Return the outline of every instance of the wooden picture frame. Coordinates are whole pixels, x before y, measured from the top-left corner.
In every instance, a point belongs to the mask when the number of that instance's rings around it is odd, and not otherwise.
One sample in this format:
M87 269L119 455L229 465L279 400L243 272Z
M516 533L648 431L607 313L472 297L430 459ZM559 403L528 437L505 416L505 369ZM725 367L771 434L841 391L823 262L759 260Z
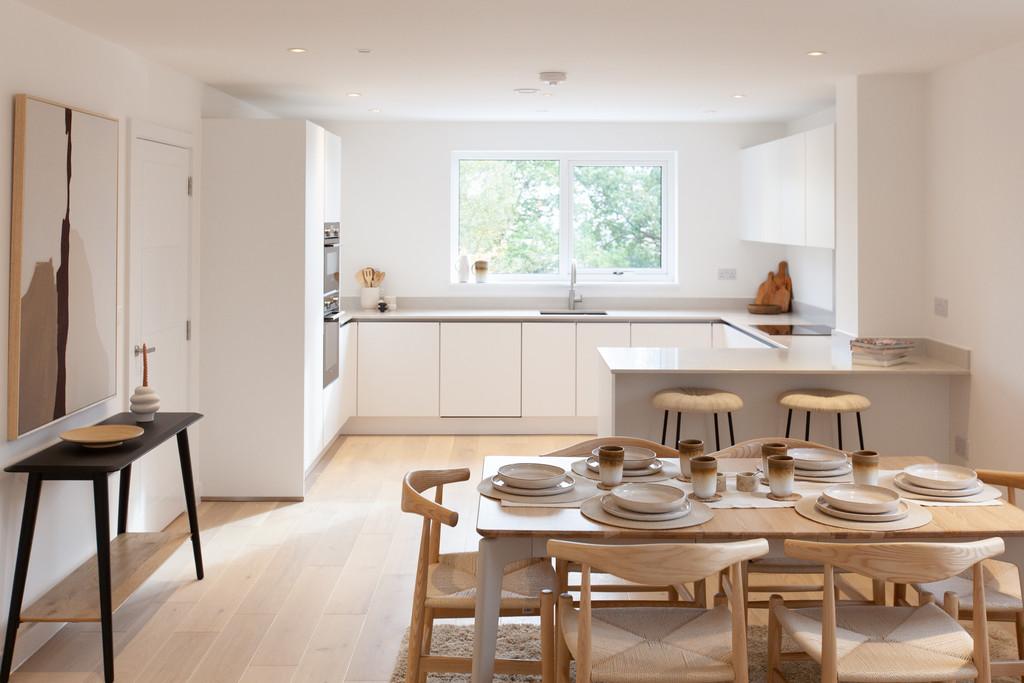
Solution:
M119 119L21 93L14 98L14 129L10 255L7 436L10 441L117 395L117 325L119 234L119 160L120 130Z

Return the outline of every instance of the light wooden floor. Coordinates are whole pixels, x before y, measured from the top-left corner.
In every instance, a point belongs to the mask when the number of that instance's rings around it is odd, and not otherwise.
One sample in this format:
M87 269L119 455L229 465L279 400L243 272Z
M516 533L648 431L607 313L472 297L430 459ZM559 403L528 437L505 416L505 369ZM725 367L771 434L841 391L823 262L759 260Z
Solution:
M420 518L401 513L399 506L401 476L410 469L470 466L471 481L446 488L446 504L461 512L460 524L442 536L442 552L476 549L474 482L479 479L482 456L489 454L538 454L587 438L567 436L364 436L346 438L321 465L303 503L205 502L199 507L207 579L195 582L190 545L186 544L115 614L116 681L127 682L279 683L380 682L389 680L401 638L408 624ZM97 683L102 681L99 624L67 625L11 677L14 683ZM187 522L179 517L170 530L187 530ZM751 623L764 623L763 611L752 612Z
M115 615L116 681L250 683L388 681L400 641L408 622L420 519L400 512L400 478L409 469L469 466L474 471L470 482L446 488L446 503L461 512L460 524L443 536L442 551L475 550L475 488L483 454L538 454L587 438L566 436L362 436L345 438L316 474L303 503L267 503L203 502L199 508L207 579L195 582L190 546L184 545ZM66 627L11 676L14 683L91 683L102 681L99 624L73 624ZM171 527L187 530L187 522L180 517Z

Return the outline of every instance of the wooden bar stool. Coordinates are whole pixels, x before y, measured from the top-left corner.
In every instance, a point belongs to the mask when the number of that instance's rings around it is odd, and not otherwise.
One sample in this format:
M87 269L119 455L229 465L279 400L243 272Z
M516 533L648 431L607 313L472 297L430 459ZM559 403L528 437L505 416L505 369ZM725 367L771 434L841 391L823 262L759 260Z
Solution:
M802 389L784 392L779 397L779 404L788 409L786 429L786 436L789 437L792 423L793 410L806 411L804 440L810 440L810 420L812 412L835 413L837 417L838 439L838 449L843 451L842 420L842 413L856 413L856 418L860 449L865 449L861 416L861 411L869 409L872 404L867 397L854 393L823 389Z
M713 414L714 422L716 450L720 450L718 414L722 412L727 413L730 439L731 444L735 445L735 437L733 425L732 413L743 408L743 401L739 395L724 390L700 388L674 388L660 391L651 399L654 407L664 411L663 425L661 443L666 444L669 413L676 412L676 439L674 443L678 443L681 437L681 417L682 413Z

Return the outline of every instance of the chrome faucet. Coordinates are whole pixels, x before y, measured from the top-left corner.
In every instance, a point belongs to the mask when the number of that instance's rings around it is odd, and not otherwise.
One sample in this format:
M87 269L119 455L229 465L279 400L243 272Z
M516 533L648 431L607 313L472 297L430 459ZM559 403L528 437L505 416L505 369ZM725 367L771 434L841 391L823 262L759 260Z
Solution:
M582 296L576 293L577 269L575 261L571 262L570 279L570 288L568 298L568 310L576 310L576 304L582 302L583 298Z

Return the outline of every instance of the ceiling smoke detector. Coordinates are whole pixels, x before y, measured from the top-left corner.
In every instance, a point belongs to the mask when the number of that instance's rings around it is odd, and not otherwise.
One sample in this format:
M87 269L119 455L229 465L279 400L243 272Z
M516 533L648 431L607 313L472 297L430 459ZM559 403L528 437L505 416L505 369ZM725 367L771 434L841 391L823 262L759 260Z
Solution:
M567 75L565 72L555 71L547 71L539 73L540 80L550 86L556 86L567 79Z

